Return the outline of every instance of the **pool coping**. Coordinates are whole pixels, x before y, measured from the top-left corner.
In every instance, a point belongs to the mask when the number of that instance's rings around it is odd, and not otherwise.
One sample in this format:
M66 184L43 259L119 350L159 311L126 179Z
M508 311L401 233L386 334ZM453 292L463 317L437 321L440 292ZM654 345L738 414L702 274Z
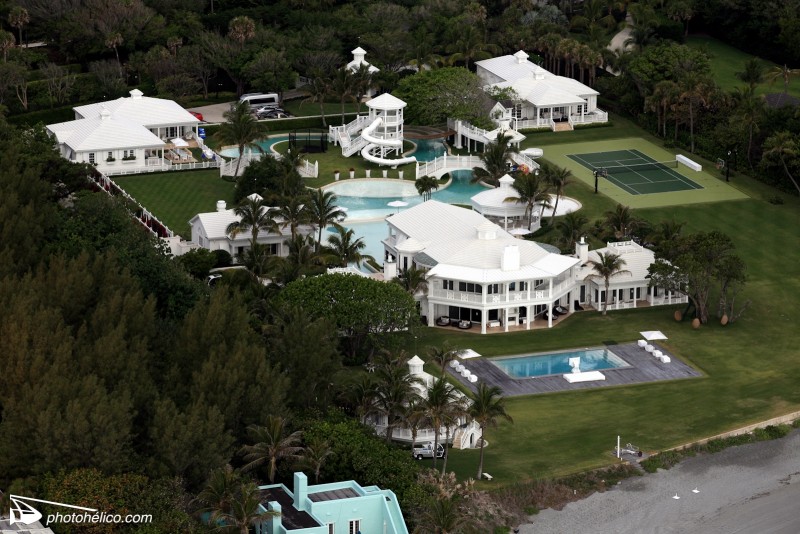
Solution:
M622 361L624 365L609 368L584 370L584 372L597 370L598 371L604 372L616 369L621 369L633 367L634 366L613 350L610 345L595 345L590 347L562 349L539 353L525 354L505 355L488 358L487 359L491 364L497 367L513 380L521 380L538 379L553 376L562 377L564 372L555 373L544 375L517 377L512 376L498 365L498 361L513 359L532 358L571 353L578 351L607 350L615 357Z
M664 364L633 342L620 344L603 344L630 365L629 367L601 370L607 380L599 381L569 383L561 374L538 377L514 378L509 376L492 362L492 358L482 357L462 361L465 367L478 377L478 383L483 382L490 386L498 386L507 397L550 393L649 383L703 377L703 374L678 358L661 344L653 343L655 348L671 358L671 362ZM472 383L448 366L447 370L451 377L473 392L477 391L477 383ZM580 347L563 350L583 350Z

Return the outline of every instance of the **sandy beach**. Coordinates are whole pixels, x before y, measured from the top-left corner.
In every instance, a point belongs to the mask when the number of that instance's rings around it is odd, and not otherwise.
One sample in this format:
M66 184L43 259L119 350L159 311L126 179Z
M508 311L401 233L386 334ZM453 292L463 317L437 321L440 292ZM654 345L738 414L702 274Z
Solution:
M610 491L594 494L584 500L568 504L562 511L546 510L528 519L532 522L520 527L521 534L538 534L553 533L566 534L595 533L634 534L657 533L795 534L800 532L800 431L796 430L782 439L729 448L719 453L690 458L669 470L626 480Z

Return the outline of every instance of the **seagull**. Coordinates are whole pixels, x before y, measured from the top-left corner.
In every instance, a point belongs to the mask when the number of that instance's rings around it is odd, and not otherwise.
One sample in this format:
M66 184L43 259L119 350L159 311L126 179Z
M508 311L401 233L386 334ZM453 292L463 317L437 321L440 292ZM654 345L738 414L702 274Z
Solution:
M680 499L680 498L677 493L672 497L672 498L676 500Z
M691 491L696 494L699 493L699 490L696 486L696 488Z

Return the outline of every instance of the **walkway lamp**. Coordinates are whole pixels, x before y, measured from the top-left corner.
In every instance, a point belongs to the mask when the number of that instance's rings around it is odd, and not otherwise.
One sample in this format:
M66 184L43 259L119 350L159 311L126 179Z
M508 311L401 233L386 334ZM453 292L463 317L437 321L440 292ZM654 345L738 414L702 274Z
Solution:
M597 194L598 192L598 181L599 173L597 169L596 168L593 172L594 180L594 193Z
M729 182L730 174L730 161L732 153L732 151L728 149L727 155L727 159L725 164L726 174L726 182Z

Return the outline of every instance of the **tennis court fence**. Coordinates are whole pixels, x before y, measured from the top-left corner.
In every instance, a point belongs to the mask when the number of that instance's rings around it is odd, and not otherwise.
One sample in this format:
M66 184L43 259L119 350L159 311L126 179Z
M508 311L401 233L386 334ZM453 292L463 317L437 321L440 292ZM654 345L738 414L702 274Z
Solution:
M670 160L672 161L660 162L651 162L627 165L604 166L595 167L595 171L604 171L608 174L611 175L629 172L634 172L661 169L678 168L678 160Z

